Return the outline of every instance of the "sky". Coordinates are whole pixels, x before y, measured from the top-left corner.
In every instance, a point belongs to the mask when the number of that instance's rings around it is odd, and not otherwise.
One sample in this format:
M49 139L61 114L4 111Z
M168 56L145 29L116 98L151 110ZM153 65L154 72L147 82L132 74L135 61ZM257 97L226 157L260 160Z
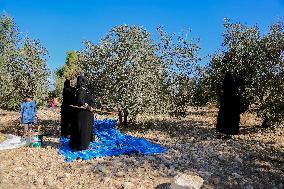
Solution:
M212 54L221 47L224 18L229 18L234 22L240 22L250 26L258 24L262 32L267 32L271 24L284 17L284 0L145 0L141 1L129 0L24 0L0 0L0 7L1 15L4 11L14 18L21 32L35 39L39 39L49 52L48 63L48 67L53 71L64 65L66 58L66 52L72 50L79 50L83 48L83 41L87 39L95 43L99 42L102 37L115 26L124 24L141 26L155 36L157 26L163 26L166 31L178 33L189 28L192 30L191 37L200 38L201 56Z

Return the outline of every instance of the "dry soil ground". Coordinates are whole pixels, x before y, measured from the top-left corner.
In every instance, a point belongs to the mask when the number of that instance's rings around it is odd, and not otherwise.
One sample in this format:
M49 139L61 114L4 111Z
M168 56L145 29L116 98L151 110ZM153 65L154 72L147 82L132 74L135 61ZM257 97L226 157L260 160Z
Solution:
M178 119L160 116L151 117L146 116L138 118L138 124L120 129L124 132L133 136L146 138L153 142L158 143L169 148L168 152L164 154L143 156L139 155L99 158L87 161L78 160L65 164L63 156L58 153L59 144L58 132L54 132L59 128L60 116L59 111L43 110L38 111L40 122L45 131L44 144L43 148L34 148L26 147L18 149L0 151L0 188L42 188L101 188L136 188L157 188L168 188L173 177L179 173L195 172L201 176L205 181L202 188L262 188L282 188L284 183L284 128L280 127L276 129L263 129L258 126L260 122L251 115L242 115L241 132L238 136L224 138L215 133L214 127L217 113L216 109L202 108L197 110L192 108L187 113L185 118ZM18 113L0 110L0 133L7 134L21 134L22 129L18 122Z

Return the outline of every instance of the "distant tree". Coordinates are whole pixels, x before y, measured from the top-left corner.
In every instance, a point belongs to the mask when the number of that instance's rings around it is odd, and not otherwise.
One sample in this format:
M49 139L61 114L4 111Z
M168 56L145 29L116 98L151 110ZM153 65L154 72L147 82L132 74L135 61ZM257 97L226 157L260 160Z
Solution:
M64 66L56 71L56 86L55 93L56 95L59 99L60 100L62 99L62 95L63 87L65 79L73 80L74 83L75 81L77 76L81 74L82 70L81 66L78 59L78 53L75 51L71 51L67 52L67 57Z
M224 77L225 72L229 70L236 76L238 77L239 86L239 92L241 96L241 112L249 111L251 112L255 112L265 120L263 126L279 125L283 120L284 116L284 100L283 96L284 86L284 63L283 59L284 43L284 26L283 22L278 22L272 25L269 32L265 35L261 35L258 26L248 27L238 23L232 24L227 18L224 25L225 29L223 46L224 48L222 52L218 52L213 56L209 66L208 72L210 76L212 90L215 91L218 97L221 92L221 82Z

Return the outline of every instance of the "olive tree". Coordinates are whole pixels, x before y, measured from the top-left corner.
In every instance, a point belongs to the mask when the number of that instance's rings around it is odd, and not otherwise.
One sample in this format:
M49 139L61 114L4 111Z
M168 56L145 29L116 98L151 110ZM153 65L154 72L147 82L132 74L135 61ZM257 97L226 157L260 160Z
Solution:
M79 60L83 70L89 80L89 87L95 96L100 99L101 104L113 107L117 106L123 109L128 109L130 117L134 117L139 113L151 113L151 114L176 112L183 112L189 103L192 89L192 79L197 62L200 60L197 55L200 48L192 38L188 39L186 34L182 35L168 34L160 27L158 31L161 40L157 43L151 38L151 34L141 27L124 25L115 27L101 40L99 44L94 44L89 41L85 41L85 48L79 52Z
M239 23L231 23L229 19L226 19L224 25L225 29L223 47L222 51L219 51L213 56L208 68L208 71L211 82L212 89L219 96L221 89L221 85L225 72L230 70L238 79L239 85L239 91L241 98L241 112L249 111L252 112L256 112L258 116L264 119L264 127L280 124L283 120L284 106L283 90L284 84L284 64L283 60L284 40L284 27L283 22L278 22L272 25L268 33L262 36L258 26L249 27Z
M48 93L48 76L49 74L46 61L47 50L41 45L39 41L20 35L18 28L13 19L5 13L0 17L0 92L1 90L0 99L0 108L17 110L20 106L26 92L32 93L39 105L44 104Z
M100 100L103 105L115 107L118 106L123 109L128 108L131 117L135 117L140 112L162 112L166 110L167 103L163 95L166 89L165 82L165 67L156 55L156 47L154 43L151 39L150 33L138 26L116 26L101 40L100 44L95 45L89 41L85 41L85 48L80 53L79 59L83 67L83 71L89 79L89 85L92 91Z

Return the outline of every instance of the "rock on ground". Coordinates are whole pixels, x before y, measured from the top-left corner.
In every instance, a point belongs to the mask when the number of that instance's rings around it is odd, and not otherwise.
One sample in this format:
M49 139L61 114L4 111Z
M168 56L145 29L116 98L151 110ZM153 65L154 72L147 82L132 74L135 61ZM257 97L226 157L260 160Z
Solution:
M200 189L203 184L204 180L199 176L192 172L193 173L183 174L179 174L176 176L174 178L171 184L171 188L174 189Z

